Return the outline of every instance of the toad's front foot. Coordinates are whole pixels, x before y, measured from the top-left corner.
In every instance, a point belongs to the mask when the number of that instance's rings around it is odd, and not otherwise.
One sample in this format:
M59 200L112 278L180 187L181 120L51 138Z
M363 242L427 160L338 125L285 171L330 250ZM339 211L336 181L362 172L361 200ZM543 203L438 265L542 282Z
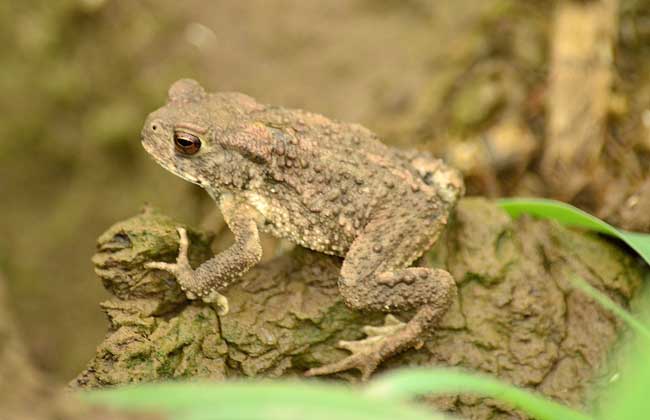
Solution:
M199 283L196 279L195 272L189 264L188 254L189 242L185 228L177 228L180 237L179 246L179 251L176 263L154 262L149 262L145 264L145 268L150 269L157 269L167 271L175 276L181 288L185 293L188 299L192 300L200 298L207 303L215 303L217 307L217 312L221 315L225 315L229 310L227 298L219 293L215 290L211 290L207 294L199 287L197 287Z
M367 336L365 339L356 341L340 341L337 346L353 353L338 362L333 363L317 368L312 368L305 373L306 376L327 375L351 369L356 369L360 371L362 380L366 381L383 360L395 352L396 348L402 347L407 342L413 342L411 338L404 335L407 324L400 321L392 315L388 314L385 319L384 325L379 327L367 326L362 329Z

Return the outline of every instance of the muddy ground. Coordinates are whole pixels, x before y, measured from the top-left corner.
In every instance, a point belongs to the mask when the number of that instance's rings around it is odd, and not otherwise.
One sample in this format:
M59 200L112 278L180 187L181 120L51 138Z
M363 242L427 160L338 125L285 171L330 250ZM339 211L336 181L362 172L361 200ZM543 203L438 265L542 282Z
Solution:
M219 220L207 195L160 169L146 157L138 142L143 117L164 101L167 86L177 78L191 76L213 90L239 90L268 103L302 108L368 126L394 146L430 149L464 171L470 194L490 196L531 194L563 198L624 227L650 231L650 184L646 183L650 145L650 54L650 3L641 0L561 1L522 2L513 0L435 2L422 0L336 0L325 3L294 0L185 2L159 1L66 0L55 2L4 2L0 4L1 40L12 47L3 51L0 74L2 121L0 125L0 270L7 274L11 309L35 364L62 382L76 376L104 337L106 319L96 305L109 297L94 276L90 261L97 237L111 224L130 216L147 201L179 220L219 231ZM589 88L573 90L582 83Z

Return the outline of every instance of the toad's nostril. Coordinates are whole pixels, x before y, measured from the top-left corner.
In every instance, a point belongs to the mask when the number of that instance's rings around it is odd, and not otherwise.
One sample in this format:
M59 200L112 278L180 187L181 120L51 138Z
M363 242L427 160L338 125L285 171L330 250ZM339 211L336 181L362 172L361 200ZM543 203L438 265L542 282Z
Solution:
M155 123L151 125L151 129L154 131L156 131L158 127L157 124L156 125Z

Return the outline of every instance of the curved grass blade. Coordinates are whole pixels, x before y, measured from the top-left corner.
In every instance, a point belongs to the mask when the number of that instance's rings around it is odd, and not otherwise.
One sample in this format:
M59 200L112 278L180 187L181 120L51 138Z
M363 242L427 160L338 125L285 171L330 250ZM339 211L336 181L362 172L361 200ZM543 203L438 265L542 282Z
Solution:
M613 301L607 296L592 286L583 279L576 276L571 279L572 285L590 297L603 307L617 316L622 320L635 332L646 340L650 341L650 329L643 323Z
M91 403L126 409L148 410L171 414L171 419L184 420L211 420L224 419L269 420L273 419L300 420L304 419L327 420L396 420L445 420L445 416L433 414L430 409L400 402L382 400L365 396L349 387L310 382L242 382L212 383L202 382L149 384L86 392L81 394L82 398Z
M528 214L544 218L556 220L566 226L579 227L616 237L622 240L634 250L650 265L650 235L634 232L630 232L616 228L588 213L566 203L548 199L526 198L510 198L497 200L497 202L511 217L515 218L523 214Z
M573 285L620 318L625 321L628 325L637 335L638 340L633 341L634 347L617 371L612 377L612 381L605 392L604 396L601 400L599 418L610 419L642 420L647 419L650 408L650 401L647 397L648 379L650 375L650 354L647 350L650 343L650 328L643 322L621 307L600 291L594 288L582 278L576 276L571 279Z
M501 382L475 373L467 373L452 369L406 369L399 371L399 370L373 381L366 389L366 394L372 397L402 399L411 398L417 395L459 393L471 393L493 398L506 403L530 415L539 420L593 420L592 418L570 408L535 394Z

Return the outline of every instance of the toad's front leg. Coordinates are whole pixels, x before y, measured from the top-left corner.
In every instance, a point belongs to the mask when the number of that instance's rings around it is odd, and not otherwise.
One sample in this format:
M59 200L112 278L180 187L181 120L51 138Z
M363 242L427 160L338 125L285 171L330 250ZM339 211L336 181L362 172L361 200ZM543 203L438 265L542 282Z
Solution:
M369 224L352 245L344 260L339 281L339 288L347 305L354 309L366 309L386 311L396 311L418 308L414 317L405 324L391 315L387 316L384 326L363 328L368 338L357 341L340 341L339 347L349 350L352 354L337 362L307 371L306 376L330 374L350 369L360 370L362 380L366 380L383 360L410 347L417 347L421 342L423 334L439 321L449 307L456 294L456 285L451 275L444 270L420 267L407 268L411 263L433 244L444 222L442 218L423 225L412 218L391 218L385 213Z
M216 303L219 309L219 315L225 315L228 311L228 300L219 292L261 260L262 250L257 225L260 215L254 208L230 198L221 199L221 210L228 226L234 235L235 241L232 246L194 269L190 266L187 254L189 242L184 228L178 228L180 239L178 257L176 263L152 262L146 264L145 268L165 270L175 275L180 286L190 300L200 298L205 302Z

